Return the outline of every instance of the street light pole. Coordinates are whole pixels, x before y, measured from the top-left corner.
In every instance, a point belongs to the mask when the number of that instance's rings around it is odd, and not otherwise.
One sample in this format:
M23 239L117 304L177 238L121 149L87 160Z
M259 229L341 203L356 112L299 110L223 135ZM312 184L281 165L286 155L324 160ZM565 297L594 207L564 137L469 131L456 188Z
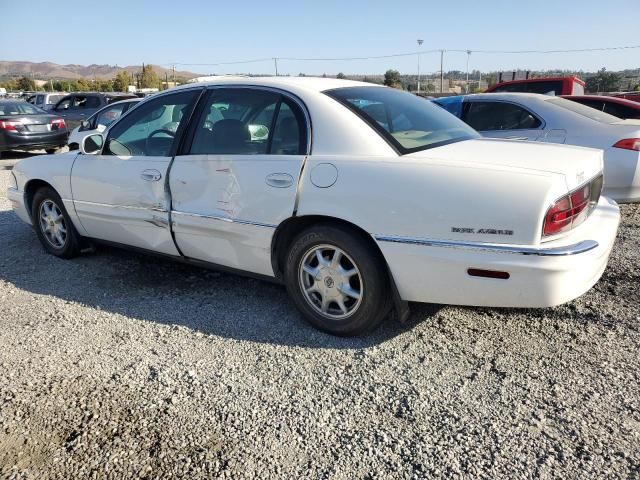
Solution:
M467 56L466 75L466 92L468 95L469 91L469 61L471 53L471 51L469 50L467 50Z
M420 92L420 53L418 53L418 68L417 87L417 93L419 96ZM417 42L419 47L423 44L423 40L422 39L418 39Z
M443 93L444 74L443 69L443 64L444 50L441 50L441 54L440 77L440 93Z

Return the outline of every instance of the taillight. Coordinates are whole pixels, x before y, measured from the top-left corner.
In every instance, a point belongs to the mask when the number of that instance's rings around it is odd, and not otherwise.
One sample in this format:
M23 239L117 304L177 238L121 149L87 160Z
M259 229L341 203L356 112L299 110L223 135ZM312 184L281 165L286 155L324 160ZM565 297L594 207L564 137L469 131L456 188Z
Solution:
M51 121L52 129L53 130L60 129L64 129L65 127L65 122L64 120L60 118L56 118Z
M599 177L571 192L558 200L550 207L545 216L543 231L543 236L548 236L557 234L568 230L575 227L583 222L595 207L599 199L602 187L603 179L601 175Z
M627 139L623 139L615 143L613 147L630 150L640 151L640 138L629 138Z
M21 122L13 121L0 121L0 129L6 130L9 131L16 131L22 127L22 126Z

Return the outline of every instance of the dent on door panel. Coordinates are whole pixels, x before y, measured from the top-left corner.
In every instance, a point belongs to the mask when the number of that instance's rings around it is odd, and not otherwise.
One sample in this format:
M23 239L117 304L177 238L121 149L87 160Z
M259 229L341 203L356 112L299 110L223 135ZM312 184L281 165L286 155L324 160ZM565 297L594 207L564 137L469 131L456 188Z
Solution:
M266 275L273 275L270 256L271 240L277 224L291 216L294 208L298 176L305 156L247 155L188 155L176 157L170 173L170 186L172 197L172 226L177 244L185 256Z

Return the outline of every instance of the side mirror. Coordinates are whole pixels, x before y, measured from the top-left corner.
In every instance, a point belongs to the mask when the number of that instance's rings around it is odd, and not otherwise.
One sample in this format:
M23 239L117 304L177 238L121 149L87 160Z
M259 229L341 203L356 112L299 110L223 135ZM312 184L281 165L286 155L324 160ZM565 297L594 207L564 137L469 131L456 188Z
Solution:
M98 154L101 150L104 142L104 137L100 134L93 134L87 136L83 138L80 144L80 151L81 153L90 155L94 154Z
M90 128L90 122L87 120L82 120L80 124L81 128L79 129L82 131L89 130Z

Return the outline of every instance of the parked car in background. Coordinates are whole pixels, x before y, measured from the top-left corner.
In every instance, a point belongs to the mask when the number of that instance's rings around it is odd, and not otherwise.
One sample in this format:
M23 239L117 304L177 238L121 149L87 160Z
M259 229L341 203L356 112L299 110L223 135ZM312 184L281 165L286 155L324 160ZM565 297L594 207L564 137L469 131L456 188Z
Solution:
M0 99L0 157L3 151L15 150L35 150L44 149L49 153L54 153L58 147L66 146L68 134L64 119L46 112L27 102L19 100Z
M604 153L604 169L605 175L604 194L620 202L640 202L640 120L622 120L611 115L563 98L537 94L513 93L492 93L440 98L433 100L487 137L567 144L603 149Z
M69 150L77 150L83 138L94 133L102 133L112 123L134 106L141 101L137 98L113 102L95 113L88 119L81 121L83 122L71 132L68 140Z
M576 76L562 77L534 78L527 79L515 80L502 82L487 88L486 93L516 92L527 93L536 93L550 95L583 95L586 83Z
M596 95L572 96L563 96L563 98L574 101L622 119L640 119L640 103L622 98Z
M67 123L68 128L71 130L78 126L83 120L87 119L96 112L103 107L114 102L130 98L136 98L132 95L113 93L87 92L77 92L64 97L53 107L52 112L64 118Z
M633 92L629 92L613 93L609 95L619 98L622 98L633 101L640 102L640 92L638 91L634 91Z
M274 77L266 78L235 78L182 86L147 98L102 133L83 138L80 151L56 155L53 163L37 157L22 160L14 168L15 181L7 195L19 217L33 226L46 251L63 259L77 255L87 239L146 250L200 265L214 265L284 282L296 306L314 326L334 334L353 335L375 327L392 309L402 318L408 312L407 301L514 307L546 307L568 301L586 292L601 276L616 236L620 213L615 203L600 195L603 163L601 150L485 139L468 126L429 101L406 92L366 83L324 78Z
M26 101L46 111L52 110L56 103L62 99L67 94L63 93L50 93L44 92L31 95L26 98Z

